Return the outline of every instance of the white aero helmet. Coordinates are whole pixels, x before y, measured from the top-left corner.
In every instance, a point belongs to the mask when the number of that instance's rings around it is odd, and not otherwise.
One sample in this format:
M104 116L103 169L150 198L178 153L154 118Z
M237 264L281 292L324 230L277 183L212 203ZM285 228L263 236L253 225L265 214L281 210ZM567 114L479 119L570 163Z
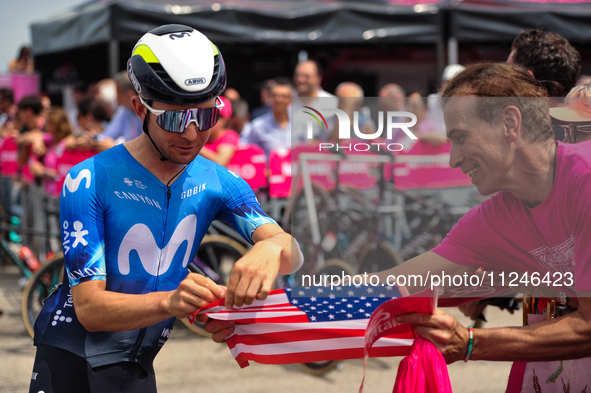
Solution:
M137 42L128 61L127 69L129 77L139 95L146 101L150 100L175 105L199 104L210 100L220 95L226 87L227 77L225 65L221 54L218 49L205 35L190 27L182 25L171 24L159 27L148 32Z

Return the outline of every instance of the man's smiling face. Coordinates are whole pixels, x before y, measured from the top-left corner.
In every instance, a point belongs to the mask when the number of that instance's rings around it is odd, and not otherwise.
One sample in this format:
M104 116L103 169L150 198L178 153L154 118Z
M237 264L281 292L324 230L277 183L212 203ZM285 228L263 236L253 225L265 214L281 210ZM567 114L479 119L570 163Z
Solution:
M511 166L508 156L507 141L503 136L503 124L493 125L488 123L477 116L475 108L477 97L457 97L449 100L444 109L444 117L448 139L451 143L450 164L451 168L460 168L462 172L471 178L472 182L477 188L479 193L483 195L489 195L503 189L505 177Z

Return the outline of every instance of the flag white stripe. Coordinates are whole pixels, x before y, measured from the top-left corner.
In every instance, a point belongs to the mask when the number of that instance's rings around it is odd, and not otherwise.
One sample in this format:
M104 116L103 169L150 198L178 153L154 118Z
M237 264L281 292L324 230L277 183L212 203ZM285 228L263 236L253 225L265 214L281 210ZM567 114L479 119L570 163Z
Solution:
M251 345L239 343L234 346L231 350L232 355L236 357L241 353L251 353L259 355L277 355L297 353L314 352L329 350L339 350L360 348L364 348L364 337L350 337L343 338L303 341L255 345ZM414 340L409 339L380 338L372 347L411 346Z
M306 316L306 313L298 310L288 311L283 312L273 311L252 312L234 313L219 313L208 315L210 318L220 320L230 320L238 321L242 319L252 319L256 318L261 319L281 317L296 316Z
M294 331L332 329L338 330L347 329L357 329L363 331L367 328L369 319L362 320L354 320L346 321L326 322L304 323L283 323L279 324L275 323L262 323L242 325L236 325L235 330L236 334L243 335L253 335L275 333Z
M224 308L217 309L219 308L207 310L199 313L201 314L218 313L223 314L241 312L241 313L248 312L276 311L291 310L299 310L299 308L287 304L285 305L280 305L268 307L263 308L259 307L247 309L238 309L228 310Z
M289 299L285 293L280 293L276 294L270 295L264 300L259 300L255 299L252 304L248 305L245 304L239 307L234 306L233 310L247 310L252 307L255 308L265 308L269 306L280 304L290 304ZM227 311L226 306L217 306L215 307L202 309L199 314L205 313L209 313L223 311Z

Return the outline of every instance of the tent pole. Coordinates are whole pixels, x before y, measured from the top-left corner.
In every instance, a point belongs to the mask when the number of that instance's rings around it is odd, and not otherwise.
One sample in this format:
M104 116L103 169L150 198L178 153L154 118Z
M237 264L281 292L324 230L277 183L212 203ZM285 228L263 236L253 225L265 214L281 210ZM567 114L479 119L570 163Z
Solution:
M441 76L443 72L444 66L444 42L442 38L441 37L437 39L436 48L436 64L437 74L436 78L438 87L441 83Z
M113 39L109 41L109 45L108 49L109 57L108 55L109 62L108 66L109 72L109 76L112 77L119 71L119 40Z
M448 40L448 63L451 64L458 64L458 42L456 38L451 36Z

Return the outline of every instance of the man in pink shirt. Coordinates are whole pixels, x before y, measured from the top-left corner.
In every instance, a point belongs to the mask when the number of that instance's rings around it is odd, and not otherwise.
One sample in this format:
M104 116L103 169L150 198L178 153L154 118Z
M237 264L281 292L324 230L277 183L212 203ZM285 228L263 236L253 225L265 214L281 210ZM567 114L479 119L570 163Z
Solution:
M523 362L573 359L589 356L591 349L591 262L591 160L587 144L564 144L554 141L545 93L524 69L506 64L479 64L470 67L449 82L442 94L447 136L451 143L450 166L461 169L472 181L482 195L496 194L466 214L438 247L390 270L378 273L383 283L389 275L445 274L450 276L472 274L479 268L506 272L504 286L508 287L508 272L537 274L540 279L549 278L545 291L552 289L557 302L571 307L571 313L562 317L520 328L468 329L440 310L433 315L409 314L398 317L398 323L413 323L415 333L433 342L449 363L459 360L519 361ZM541 285L534 285L533 291L542 291ZM411 292L418 292L423 288L411 288Z

